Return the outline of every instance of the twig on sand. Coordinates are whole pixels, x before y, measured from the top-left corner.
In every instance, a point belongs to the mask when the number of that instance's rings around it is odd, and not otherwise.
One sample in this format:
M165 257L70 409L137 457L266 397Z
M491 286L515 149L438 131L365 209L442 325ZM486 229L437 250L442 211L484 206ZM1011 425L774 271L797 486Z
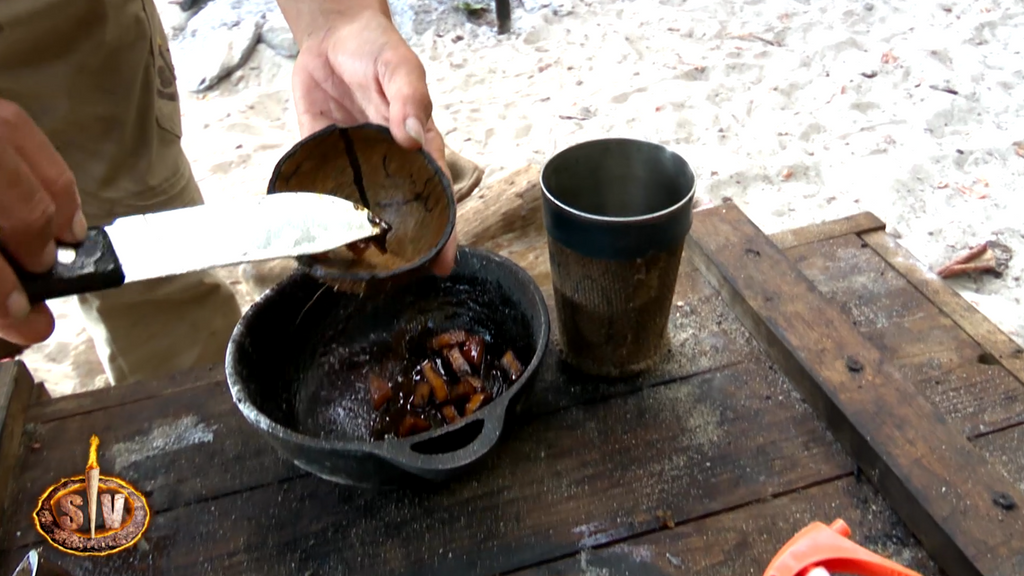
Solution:
M947 86L942 86L933 84L928 87L932 89L938 91L947 93L953 95L959 95L959 92L951 87Z
M936 270L936 274L943 278L948 277L946 274L951 267L964 265L976 259L988 250L987 242L972 248L958 256L954 257L950 262Z
M949 278L971 273L990 272L1000 274L1006 269L1010 256L1010 252L1008 248L997 242L985 242L970 249L954 258L950 262L936 270L936 274L942 278Z
M761 36L751 33L746 33L732 36L732 38L746 40L754 40L759 41L774 47L782 47L781 42L765 38Z
M971 187L963 185L957 185L956 188L961 194L969 198L978 200L987 198L989 193L982 191L978 191Z

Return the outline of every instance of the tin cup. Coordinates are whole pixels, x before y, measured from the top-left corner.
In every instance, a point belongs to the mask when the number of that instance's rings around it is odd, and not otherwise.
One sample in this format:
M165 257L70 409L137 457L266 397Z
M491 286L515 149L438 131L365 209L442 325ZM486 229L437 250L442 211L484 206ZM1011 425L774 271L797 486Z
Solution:
M559 348L564 359L579 370L592 375L615 378L635 375L652 367L669 348L668 321L686 236L690 232L696 179L688 163L681 156L656 143L618 138L588 141L562 150L549 159L541 171L543 216L548 239Z

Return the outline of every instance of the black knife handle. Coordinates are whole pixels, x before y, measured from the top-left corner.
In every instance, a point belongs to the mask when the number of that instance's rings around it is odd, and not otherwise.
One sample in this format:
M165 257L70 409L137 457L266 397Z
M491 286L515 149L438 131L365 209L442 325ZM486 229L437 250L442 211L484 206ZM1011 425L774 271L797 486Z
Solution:
M103 228L89 228L85 241L78 245L57 243L58 249L62 251L70 250L74 251L74 259L66 264L59 261L50 271L40 274L25 271L0 247L0 252L14 271L30 302L34 304L57 298L82 294L120 287L124 284L125 278L121 265L109 237Z

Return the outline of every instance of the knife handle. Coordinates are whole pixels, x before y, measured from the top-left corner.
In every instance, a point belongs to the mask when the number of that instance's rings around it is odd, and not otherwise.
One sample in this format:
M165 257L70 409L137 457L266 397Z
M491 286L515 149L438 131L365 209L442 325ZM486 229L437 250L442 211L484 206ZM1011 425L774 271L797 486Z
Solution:
M25 271L0 247L0 252L14 271L30 302L34 304L57 298L82 294L120 287L124 284L125 278L121 265L109 237L102 227L88 229L86 239L80 244L74 245L57 242L58 252L57 262L53 268L45 273L38 274Z

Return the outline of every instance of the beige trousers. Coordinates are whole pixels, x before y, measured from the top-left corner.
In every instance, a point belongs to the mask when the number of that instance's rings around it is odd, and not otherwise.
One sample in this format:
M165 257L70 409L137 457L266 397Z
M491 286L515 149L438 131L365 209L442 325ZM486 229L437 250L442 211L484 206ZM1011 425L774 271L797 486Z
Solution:
M0 97L20 104L44 131L75 173L87 221L92 226L109 224L116 217L203 204L203 199L181 146L180 108L168 43L153 0L0 0ZM232 291L213 274L203 273L139 283L77 299L108 376L114 384L159 377L181 369L223 362L228 338L241 313Z

